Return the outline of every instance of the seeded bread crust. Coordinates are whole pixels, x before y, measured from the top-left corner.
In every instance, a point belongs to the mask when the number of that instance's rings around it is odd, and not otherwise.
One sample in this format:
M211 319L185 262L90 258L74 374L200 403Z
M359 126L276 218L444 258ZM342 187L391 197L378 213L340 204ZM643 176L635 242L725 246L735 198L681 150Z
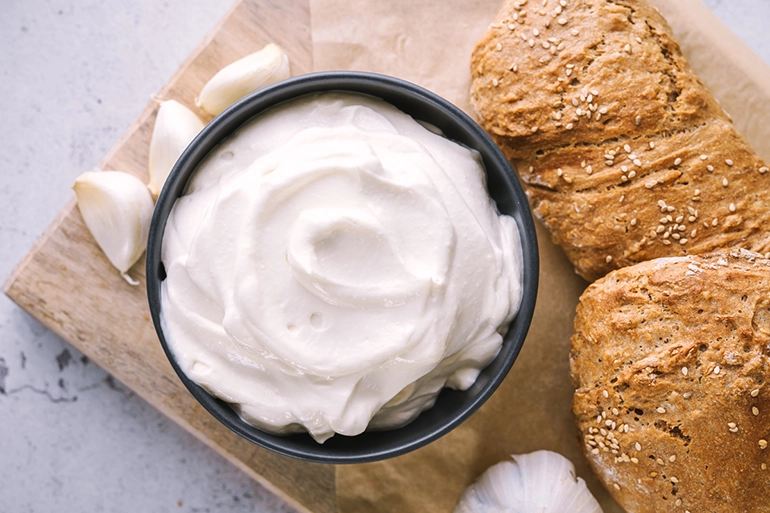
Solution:
M761 229L770 221L770 174L764 162L755 155L688 64L662 16L644 0L552 0L544 7L541 1L508 0L475 49L471 61L472 82L471 99L481 124L495 139L519 173L536 216L550 229L554 241L563 247L579 275L592 282L611 270L658 257L705 253L727 247L742 247L762 253L770 252L770 231Z
M770 513L770 392L770 260L744 249L697 256L662 258L612 272L587 288L579 301L572 340L571 373L576 390L572 407L580 432L580 441L591 467L612 495L630 513L660 513L666 511L725 513Z

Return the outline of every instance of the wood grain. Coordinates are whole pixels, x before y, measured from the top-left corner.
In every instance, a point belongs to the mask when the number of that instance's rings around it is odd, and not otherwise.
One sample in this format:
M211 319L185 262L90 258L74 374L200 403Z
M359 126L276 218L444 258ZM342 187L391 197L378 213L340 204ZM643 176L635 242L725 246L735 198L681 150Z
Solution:
M173 371L162 350L151 322L144 284L144 258L129 272L142 283L136 287L129 286L109 264L85 226L73 198L4 283L4 293L52 331L73 345L139 395L256 480L302 512L331 513L336 511L334 467L301 462L274 454L245 441L224 427L204 410L186 390ZM194 98L208 79L221 67L272 42L279 44L289 54L293 75L312 71L312 58L308 0L240 0L225 16L183 64L157 96L163 99L175 99L195 110ZM100 168L127 171L146 181L149 144L158 104L151 102L99 164Z

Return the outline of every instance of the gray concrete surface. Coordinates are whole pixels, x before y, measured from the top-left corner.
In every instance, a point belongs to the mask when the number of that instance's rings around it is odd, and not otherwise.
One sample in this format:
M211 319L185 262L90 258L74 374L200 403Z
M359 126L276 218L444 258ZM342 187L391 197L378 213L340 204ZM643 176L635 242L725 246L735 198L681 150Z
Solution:
M70 186L78 174L93 167L149 100L228 8L230 0L0 0L0 251L0 280L5 278L71 196ZM5 296L0 296L0 513L81 512L291 512L287 506L201 444L12 304ZM708 5L766 61L770 63L770 41L763 30L770 20L770 0L705 0Z

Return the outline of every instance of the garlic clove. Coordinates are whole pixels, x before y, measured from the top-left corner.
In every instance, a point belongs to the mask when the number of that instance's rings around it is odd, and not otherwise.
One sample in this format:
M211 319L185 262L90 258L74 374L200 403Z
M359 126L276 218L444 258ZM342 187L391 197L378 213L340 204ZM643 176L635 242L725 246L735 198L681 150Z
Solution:
M527 513L602 513L602 509L587 487L583 479L576 477L573 464L561 455L550 451L538 451L528 454L512 456L512 461L504 461L491 467L480 477L478 481L466 489L457 504L454 513L497 513L504 512Z
M124 279L133 285L138 285L137 281L131 279L127 272L141 256L146 248L149 227L154 207L152 196L143 182L131 174L117 171L90 171L82 174L77 178L73 186L78 202L78 207L87 226L97 243L114 267L119 270Z
M204 123L189 109L175 100L161 102L156 118L149 149L149 174L150 178L148 186L153 196L157 197L171 170L181 154L193 139L204 127Z
M271 43L258 52L249 55L223 68L206 83L196 101L196 105L211 115L217 115L241 98L258 89L290 77L290 69L288 57L280 47Z

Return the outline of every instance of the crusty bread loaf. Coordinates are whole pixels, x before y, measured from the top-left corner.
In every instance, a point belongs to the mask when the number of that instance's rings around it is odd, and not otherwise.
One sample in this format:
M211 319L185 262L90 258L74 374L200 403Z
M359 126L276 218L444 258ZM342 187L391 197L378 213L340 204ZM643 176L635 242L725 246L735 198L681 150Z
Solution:
M472 56L472 102L483 127L494 137L520 174L535 214L551 231L554 241L562 246L579 274L591 281L616 268L659 257L704 253L726 247L742 247L763 253L770 251L770 174L761 159L754 154L687 63L662 16L644 0L509 0L478 44Z
M588 287L579 302L572 341L571 369L575 390L573 409L580 432L580 442L594 471L615 498L629 513L660 513L666 511L724 513L770 513L770 364L770 261L758 254L735 249L698 256L663 258L616 270Z

